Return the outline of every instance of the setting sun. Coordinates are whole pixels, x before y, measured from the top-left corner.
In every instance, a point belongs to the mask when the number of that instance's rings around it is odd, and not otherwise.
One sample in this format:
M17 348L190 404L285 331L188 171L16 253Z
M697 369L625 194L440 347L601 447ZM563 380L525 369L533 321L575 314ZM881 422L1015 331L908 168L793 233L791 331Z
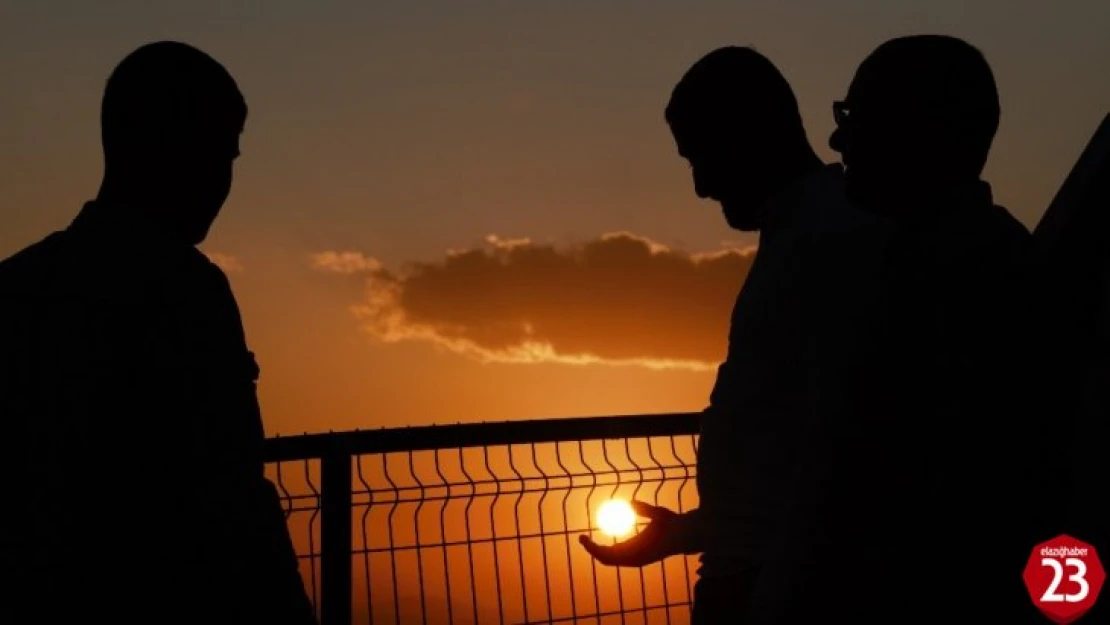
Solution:
M600 506L597 512L598 527L604 533L614 538L620 538L631 533L635 525L636 515L629 503L623 500L614 499L607 501Z

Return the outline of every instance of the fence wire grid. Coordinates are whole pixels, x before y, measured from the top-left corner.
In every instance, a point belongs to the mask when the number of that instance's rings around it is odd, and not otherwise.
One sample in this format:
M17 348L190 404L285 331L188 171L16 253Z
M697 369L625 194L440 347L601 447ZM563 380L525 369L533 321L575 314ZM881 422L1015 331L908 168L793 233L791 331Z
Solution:
M695 482L697 414L539 420L391 429L274 438L267 441L267 474L281 492L304 579L323 625L343 623L514 624L688 624L696 558L677 556L641 569L607 567L596 563L577 541L582 534L601 542L618 540L599 531L597 511L608 499L640 500L685 512L698 504Z

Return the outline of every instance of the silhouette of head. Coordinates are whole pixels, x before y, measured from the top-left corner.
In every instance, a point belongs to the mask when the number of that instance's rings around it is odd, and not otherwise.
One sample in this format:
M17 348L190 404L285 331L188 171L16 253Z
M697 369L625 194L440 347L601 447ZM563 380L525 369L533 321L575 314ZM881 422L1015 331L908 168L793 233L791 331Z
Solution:
M918 35L889 40L869 55L858 68L845 101L833 104L838 126L830 138L830 147L842 154L846 172L847 195L860 204L875 207L891 207L913 198L927 197L977 181L982 173L999 123L1000 111L997 89L991 69L979 50L958 38L938 35Z
M692 170L695 191L699 197L719 201L728 224L739 230L759 230L764 222L763 208L770 198L799 173L796 167L807 159L817 161L806 136L794 93L786 79L768 59L751 48L730 46L712 51L694 64L675 87L665 112L665 117L673 133L680 155L687 159Z
M239 139L247 114L246 104L235 82L223 66L202 51L183 43L164 41L144 45L127 56L115 69L107 81L102 104L101 119L106 178L100 195L110 195L118 203L127 204L126 210L152 223L171 236L195 245L203 241L231 190L233 162L239 156Z

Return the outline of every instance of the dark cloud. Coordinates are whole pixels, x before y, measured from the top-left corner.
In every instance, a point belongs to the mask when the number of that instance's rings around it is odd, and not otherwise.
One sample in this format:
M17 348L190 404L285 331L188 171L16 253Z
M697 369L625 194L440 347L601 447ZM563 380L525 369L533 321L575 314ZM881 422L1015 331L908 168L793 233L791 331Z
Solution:
M321 270L364 277L365 297L352 309L368 331L384 341L423 340L487 362L544 362L629 364L658 368L709 369L722 359L726 348L729 317L736 295L750 267L754 250L725 249L709 253L687 253L626 233L615 233L575 246L564 247L488 237L484 246L449 253L435 262L413 262L399 272L390 271L373 258L357 252L325 252L313 255L313 265Z

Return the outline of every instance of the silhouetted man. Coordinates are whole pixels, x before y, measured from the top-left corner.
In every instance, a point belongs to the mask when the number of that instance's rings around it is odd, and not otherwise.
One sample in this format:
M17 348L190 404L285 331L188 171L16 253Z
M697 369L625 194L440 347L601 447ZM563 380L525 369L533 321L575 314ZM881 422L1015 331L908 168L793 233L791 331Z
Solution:
M1045 360L1052 363L1044 385L1052 392L1049 410L1058 432L1070 439L1066 445L1069 474L1054 490L1072 503L1058 508L1062 532L1093 544L1106 567L1110 560L1110 511L1106 495L1110 481L1110 465L1105 461L1110 440L1110 383L1110 255L1106 239L1110 229L1110 115L1106 115L1038 224L1035 232L1040 256L1042 298L1050 307L1048 315L1052 348ZM1103 597L1083 619L1095 622L1110 615L1110 603Z
M101 113L105 171L97 199L86 204L70 225L0 263L2 367L0 402L5 428L4 473L15 492L3 517L4 569L16 579L2 584L4 622L223 623L309 624L316 621L301 580L277 492L263 474L263 431L256 391L257 368L245 342L240 316L226 277L193 246L201 243L228 196L247 109L234 80L216 60L184 43L160 42L140 47L121 62L107 81Z
M759 231L760 245L733 310L728 351L702 419L697 462L699 509L683 514L637 502L637 513L653 520L637 537L607 548L583 539L583 544L602 563L624 566L644 566L674 554L702 553L693 609L695 623L747 623L748 598L766 560L777 556L777 532L785 513L795 503L794 472L810 424L822 399L815 396L818 371L847 353L857 325L865 322L864 282L877 266L882 221L845 204L840 165L824 165L810 146L791 86L769 60L750 48L730 47L716 50L695 63L676 86L665 114L681 155L690 162L696 195L719 202L729 226L742 231Z
M1033 446L1039 424L1033 411L1024 411L1032 369L1025 342L1031 323L1032 238L1026 228L992 200L990 185L980 179L999 121L999 100L992 72L980 52L962 40L941 36L913 36L881 44L858 68L845 101L834 106L838 127L829 144L842 153L849 199L894 223L883 284L883 321L873 327L880 354L870 368L868 392L859 392L854 419L822 423L817 448L807 455L809 488L825 497L801 522L810 522L808 562L808 580L770 609L771 598L759 593L765 623L1015 623L1038 616L1023 586L1021 572L1042 527L1035 519L1046 491L1035 487L1042 447Z
M1067 475L1052 487L1058 501L1070 501L1070 505L1054 505L1058 518L1051 531L1052 536L1063 533L1093 544L1106 567L1110 550L1110 510L1105 495L1110 485L1110 465L1105 460L1110 440L1110 397L1107 393L1110 376L1110 248L1105 241L1110 227L1110 116L1107 114L1037 225L1034 234L1040 254L1042 300L1045 304L1046 332L1041 333L1048 342L1043 361L1049 364L1038 387L1049 391L1045 413L1050 415L1058 436L1067 442L1058 446L1068 458L1056 458L1059 467L1067 467ZM1083 617L1085 622L1104 622L1110 618L1110 602L1103 598ZM1075 590L1074 585L1061 591Z

